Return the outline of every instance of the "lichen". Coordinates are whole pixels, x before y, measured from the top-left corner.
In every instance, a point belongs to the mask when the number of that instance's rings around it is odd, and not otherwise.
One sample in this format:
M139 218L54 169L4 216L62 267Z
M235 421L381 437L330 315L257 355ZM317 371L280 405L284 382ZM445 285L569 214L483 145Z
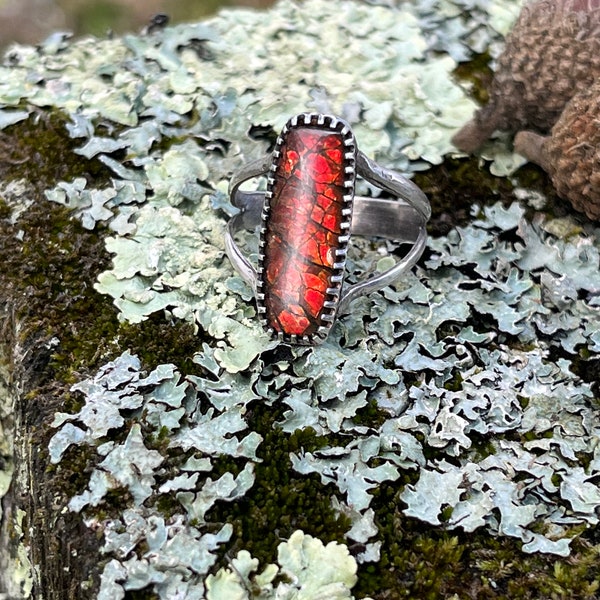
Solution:
M278 566L270 564L259 574L251 576L257 569L259 563L248 552L242 551L231 562L231 569L221 569L215 576L209 575L206 581L207 600L217 600L221 598L247 598L250 590L254 597L280 599L315 600L321 598L335 600L351 599L350 589L356 584L356 562L349 554L347 548L333 542L324 547L321 541L296 530L287 542L281 543L278 547ZM277 577L286 579L273 586L273 580Z
M252 393L224 407L219 399L199 401L203 381L194 375L183 381L173 365L161 365L147 375L141 374L139 359L126 352L116 360L104 366L93 379L77 383L72 390L85 393L85 402L78 413L57 413L53 425L59 429L49 442L50 460L56 464L77 446L92 446L100 459L90 476L87 488L69 501L69 510L77 512L93 509L106 502L111 491L127 490L132 504L121 517L103 523L97 515L88 519L88 525L103 528L105 537L103 552L117 556L106 564L101 580L100 597L123 597L124 591L153 585L160 598L171 598L177 589L186 589L190 597L203 597L204 577L217 558L206 552L230 540L235 527L231 522L220 526L217 538L212 532L219 521L207 517L216 503L234 503L243 498L249 513L246 496L255 483L255 470L260 470L263 459L256 454L263 437L255 431L247 432L248 424L244 418L246 403L256 399ZM306 539L310 569L305 573L288 566L289 560L280 558L282 573L299 574L298 588L309 597L316 584L332 593L337 589L349 591L348 577L342 571L328 583L315 574L321 541ZM236 459L235 468L216 474L218 462L224 455ZM150 447L166 428L169 434L162 454ZM290 548L303 544L302 531L290 537ZM165 522L166 497L171 499L172 513ZM323 552L334 555L348 551L328 546ZM353 558L346 557L350 564L353 584L356 565ZM261 509L268 512L270 503L263 501ZM264 470L258 488L266 484ZM214 585L220 587L224 572ZM281 582L279 592L284 593L285 585Z
M524 598L576 590L583 597L594 597L598 507L597 392L581 366L598 360L599 230L539 213L539 198L503 178L480 174L475 161L454 156L448 139L476 105L452 77L458 62L481 52L492 58L519 4L463 1L392 6L310 0L301 6L283 1L266 14L232 10L209 22L108 41L54 39L39 50L14 47L3 73L0 95L10 121L35 105L56 107L68 115L68 134L79 145L67 177L53 178L45 195L82 221L81 236L105 235L113 265L96 249L94 303L76 304L80 319L92 308L102 321L82 350L80 337L62 336L52 363L72 386L70 407L56 415L49 452L55 468L87 464L69 484L69 507L105 536L100 597L120 597L142 591L162 597L243 594L255 584L269 592L290 582L274 578L278 538L310 540L313 547L328 548L358 564L358 579L348 578L340 594L428 597L462 593L468 585L488 596ZM223 230L234 209L226 199L227 178L245 161L266 154L281 123L302 110L334 111L350 121L362 151L387 165L412 174L432 197L436 219L422 264L396 285L353 304L351 314L340 317L325 344L317 348L290 348L267 339L258 326L249 288L234 272L224 256ZM394 259L396 244L356 241L347 265L351 282ZM495 173L506 173L516 165L502 139L488 148ZM102 174L93 181L83 178L80 164L91 164ZM441 220L459 197L462 203L448 223ZM564 570L569 552L577 567L573 578ZM518 569L540 575L526 583ZM40 290L40 272L29 275Z
M18 511L14 518L14 524L12 533L17 545L17 553L7 563L2 565L4 571L3 578L6 583L6 592L12 597L16 597L25 599L31 598L34 585L34 580L33 573L34 569L29 555L27 546L24 542L23 522L26 515L24 511Z
M597 271L588 267L599 262L593 237L578 235L561 241L525 221L523 209L517 203L506 209L498 205L484 208L479 219L447 236L432 240L426 265L403 283L369 301L370 322L362 324L361 340L350 348L329 342L318 348L292 350L293 362L277 361L278 369L258 360L243 377L220 366L214 355L218 348L206 345L197 358L213 375L189 378L197 392L221 412L205 411L192 429L171 433L171 443L188 451L194 444L205 453L242 453L255 462L256 453L244 453L244 443L211 442L206 433L219 436L226 415L225 431L236 433L250 424L243 416L257 399L273 403L272 389L280 389L279 402L286 406L277 423L285 433L309 426L321 436L344 434L333 444L310 450L301 447L289 455L294 469L301 474L318 473L323 484L338 487L336 509L350 517L349 537L364 546L363 559L378 560L381 554L376 530L362 533L375 489L383 483L399 479L401 469L419 469L419 479L405 486L398 499L405 504L404 514L433 524L470 531L485 527L501 535L521 538L524 551L567 555L577 524L595 525L599 498L589 480L596 476L594 432L598 429L591 388L569 372L567 358L549 359L546 348L561 349L565 357L581 342L595 352L596 309L591 301L600 286ZM176 496L193 520L203 522L213 502L210 490L198 495L185 491ZM365 407L368 394L388 416L374 429L354 419L358 410ZM471 448L480 436L495 436L486 453ZM234 476L226 473L213 483L229 481L224 498L239 486ZM455 335L438 338L438 330L449 321L458 325ZM74 419L85 422L86 409L75 415L62 415L55 424ZM400 382L410 373L421 373L420 383L410 386ZM578 317L557 320L557 303ZM60 434L71 435L71 443L82 443L81 433L63 428ZM571 282L557 295L552 292L559 278ZM586 471L572 468L572 463L587 456ZM473 272L485 281L485 292L473 284ZM562 332L554 341L539 337L539 333ZM131 397L120 378L118 396ZM123 409L141 409L140 398L133 407L128 400ZM104 409L104 429L112 423ZM342 332L351 316L339 320ZM115 426L124 426L120 417Z

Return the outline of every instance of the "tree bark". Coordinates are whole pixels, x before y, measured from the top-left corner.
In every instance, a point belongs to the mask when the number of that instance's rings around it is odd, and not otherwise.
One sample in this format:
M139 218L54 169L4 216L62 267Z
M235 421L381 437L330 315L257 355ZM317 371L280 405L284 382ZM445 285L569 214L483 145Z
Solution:
M2 455L4 473L13 471L10 486L2 501L2 516L0 534L0 593L0 598L11 600L34 598L49 600L68 600L83 597L88 578L91 586L97 571L98 545L85 526L80 516L65 509L66 501L64 479L68 474L62 469L49 468L47 445L52 432L50 424L64 394L64 385L53 381L46 370L53 345L39 335L31 334L22 344L18 342L18 331L28 327L25 323L11 317L13 307L5 304L0 385L4 447L13 449L13 457Z

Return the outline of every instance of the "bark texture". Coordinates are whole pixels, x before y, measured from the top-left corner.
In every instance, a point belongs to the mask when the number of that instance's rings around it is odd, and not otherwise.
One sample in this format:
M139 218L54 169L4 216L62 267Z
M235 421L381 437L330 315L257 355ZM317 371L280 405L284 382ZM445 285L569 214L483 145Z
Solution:
M5 600L82 598L88 581L93 585L98 570L97 541L85 527L80 515L72 513L66 508L72 483L85 475L85 464L50 465L47 443L54 432L51 424L55 412L66 408L69 401L69 365L75 366L74 356L84 320L89 324L97 296L87 282L87 275L94 277L97 244L102 244L101 236L86 232L64 212L47 201L42 191L65 176L72 166L67 159L72 147L62 122L45 114L0 132L0 180L20 183L3 188L0 199L0 494L8 489L1 501L0 522L0 599ZM97 176L88 160L81 165L93 177ZM64 146L64 153L56 154L57 145Z

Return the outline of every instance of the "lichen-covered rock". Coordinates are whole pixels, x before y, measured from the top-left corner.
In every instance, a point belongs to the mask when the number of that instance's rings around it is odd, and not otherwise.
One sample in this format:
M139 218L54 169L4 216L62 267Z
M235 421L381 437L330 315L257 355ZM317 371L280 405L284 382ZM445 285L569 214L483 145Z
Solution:
M538 164L547 171L559 195L570 201L577 210L584 212L591 219L600 220L600 129L598 120L600 116L600 79L590 88L578 94L568 103L559 119L552 129L550 136L542 136L529 131L519 132L515 138L515 149L530 160Z
M600 361L600 235L590 224L562 237L549 222L530 221L522 204L497 202L478 177L468 184L469 197L482 196L465 225L430 238L423 263L394 286L356 301L351 314L341 315L325 345L293 348L266 338L257 322L251 289L233 271L224 254L223 233L233 210L225 193L232 172L251 159L265 156L281 121L302 110L333 111L350 119L362 151L396 170L422 170L451 152L450 136L474 109L451 75L464 49L487 50L498 36L485 28L496 0L441 0L434 12L449 19L439 30L429 0L401 4L318 0L282 0L270 12L228 11L208 23L169 27L140 36L72 41L59 34L38 48L16 47L0 74L0 224L0 310L7 314L14 395L9 404L17 422L14 468L0 521L0 597L115 600L134 596L192 600L357 598L410 597L502 597L596 597L600 466L598 388L590 383ZM402 248L356 237L348 272L349 282L384 268ZM428 174L436 187L441 169L452 170L452 182L466 173L451 160ZM481 46L472 46L473 25L478 25ZM45 122L58 112L52 137ZM13 453L0 445L0 460Z
M557 120L565 105L573 95L588 88L600 74L600 0L539 0L528 4L523 9L512 31L507 38L505 50L499 58L495 75L491 85L489 102L454 136L453 141L456 147L466 152L474 151L496 130L516 131L522 129L534 129L544 132L548 131Z

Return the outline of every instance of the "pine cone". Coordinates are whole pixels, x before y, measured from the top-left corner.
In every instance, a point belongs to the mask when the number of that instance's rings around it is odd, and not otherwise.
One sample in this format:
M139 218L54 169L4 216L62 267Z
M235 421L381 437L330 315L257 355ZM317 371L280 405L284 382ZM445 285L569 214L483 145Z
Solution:
M585 212L590 219L600 220L600 78L592 87L574 96L564 109L559 119L552 129L550 136L545 137L529 131L519 132L515 138L515 150L547 171L559 196L568 199L577 210Z
M574 94L589 87L596 78L600 77L600 0L538 0L525 5L511 33L507 36L505 50L498 60L497 69L492 82L489 103L477 111L472 121L466 124L452 139L456 147L466 152L474 151L496 130L516 131L522 129L535 129L542 132L548 132L558 118L564 107Z

